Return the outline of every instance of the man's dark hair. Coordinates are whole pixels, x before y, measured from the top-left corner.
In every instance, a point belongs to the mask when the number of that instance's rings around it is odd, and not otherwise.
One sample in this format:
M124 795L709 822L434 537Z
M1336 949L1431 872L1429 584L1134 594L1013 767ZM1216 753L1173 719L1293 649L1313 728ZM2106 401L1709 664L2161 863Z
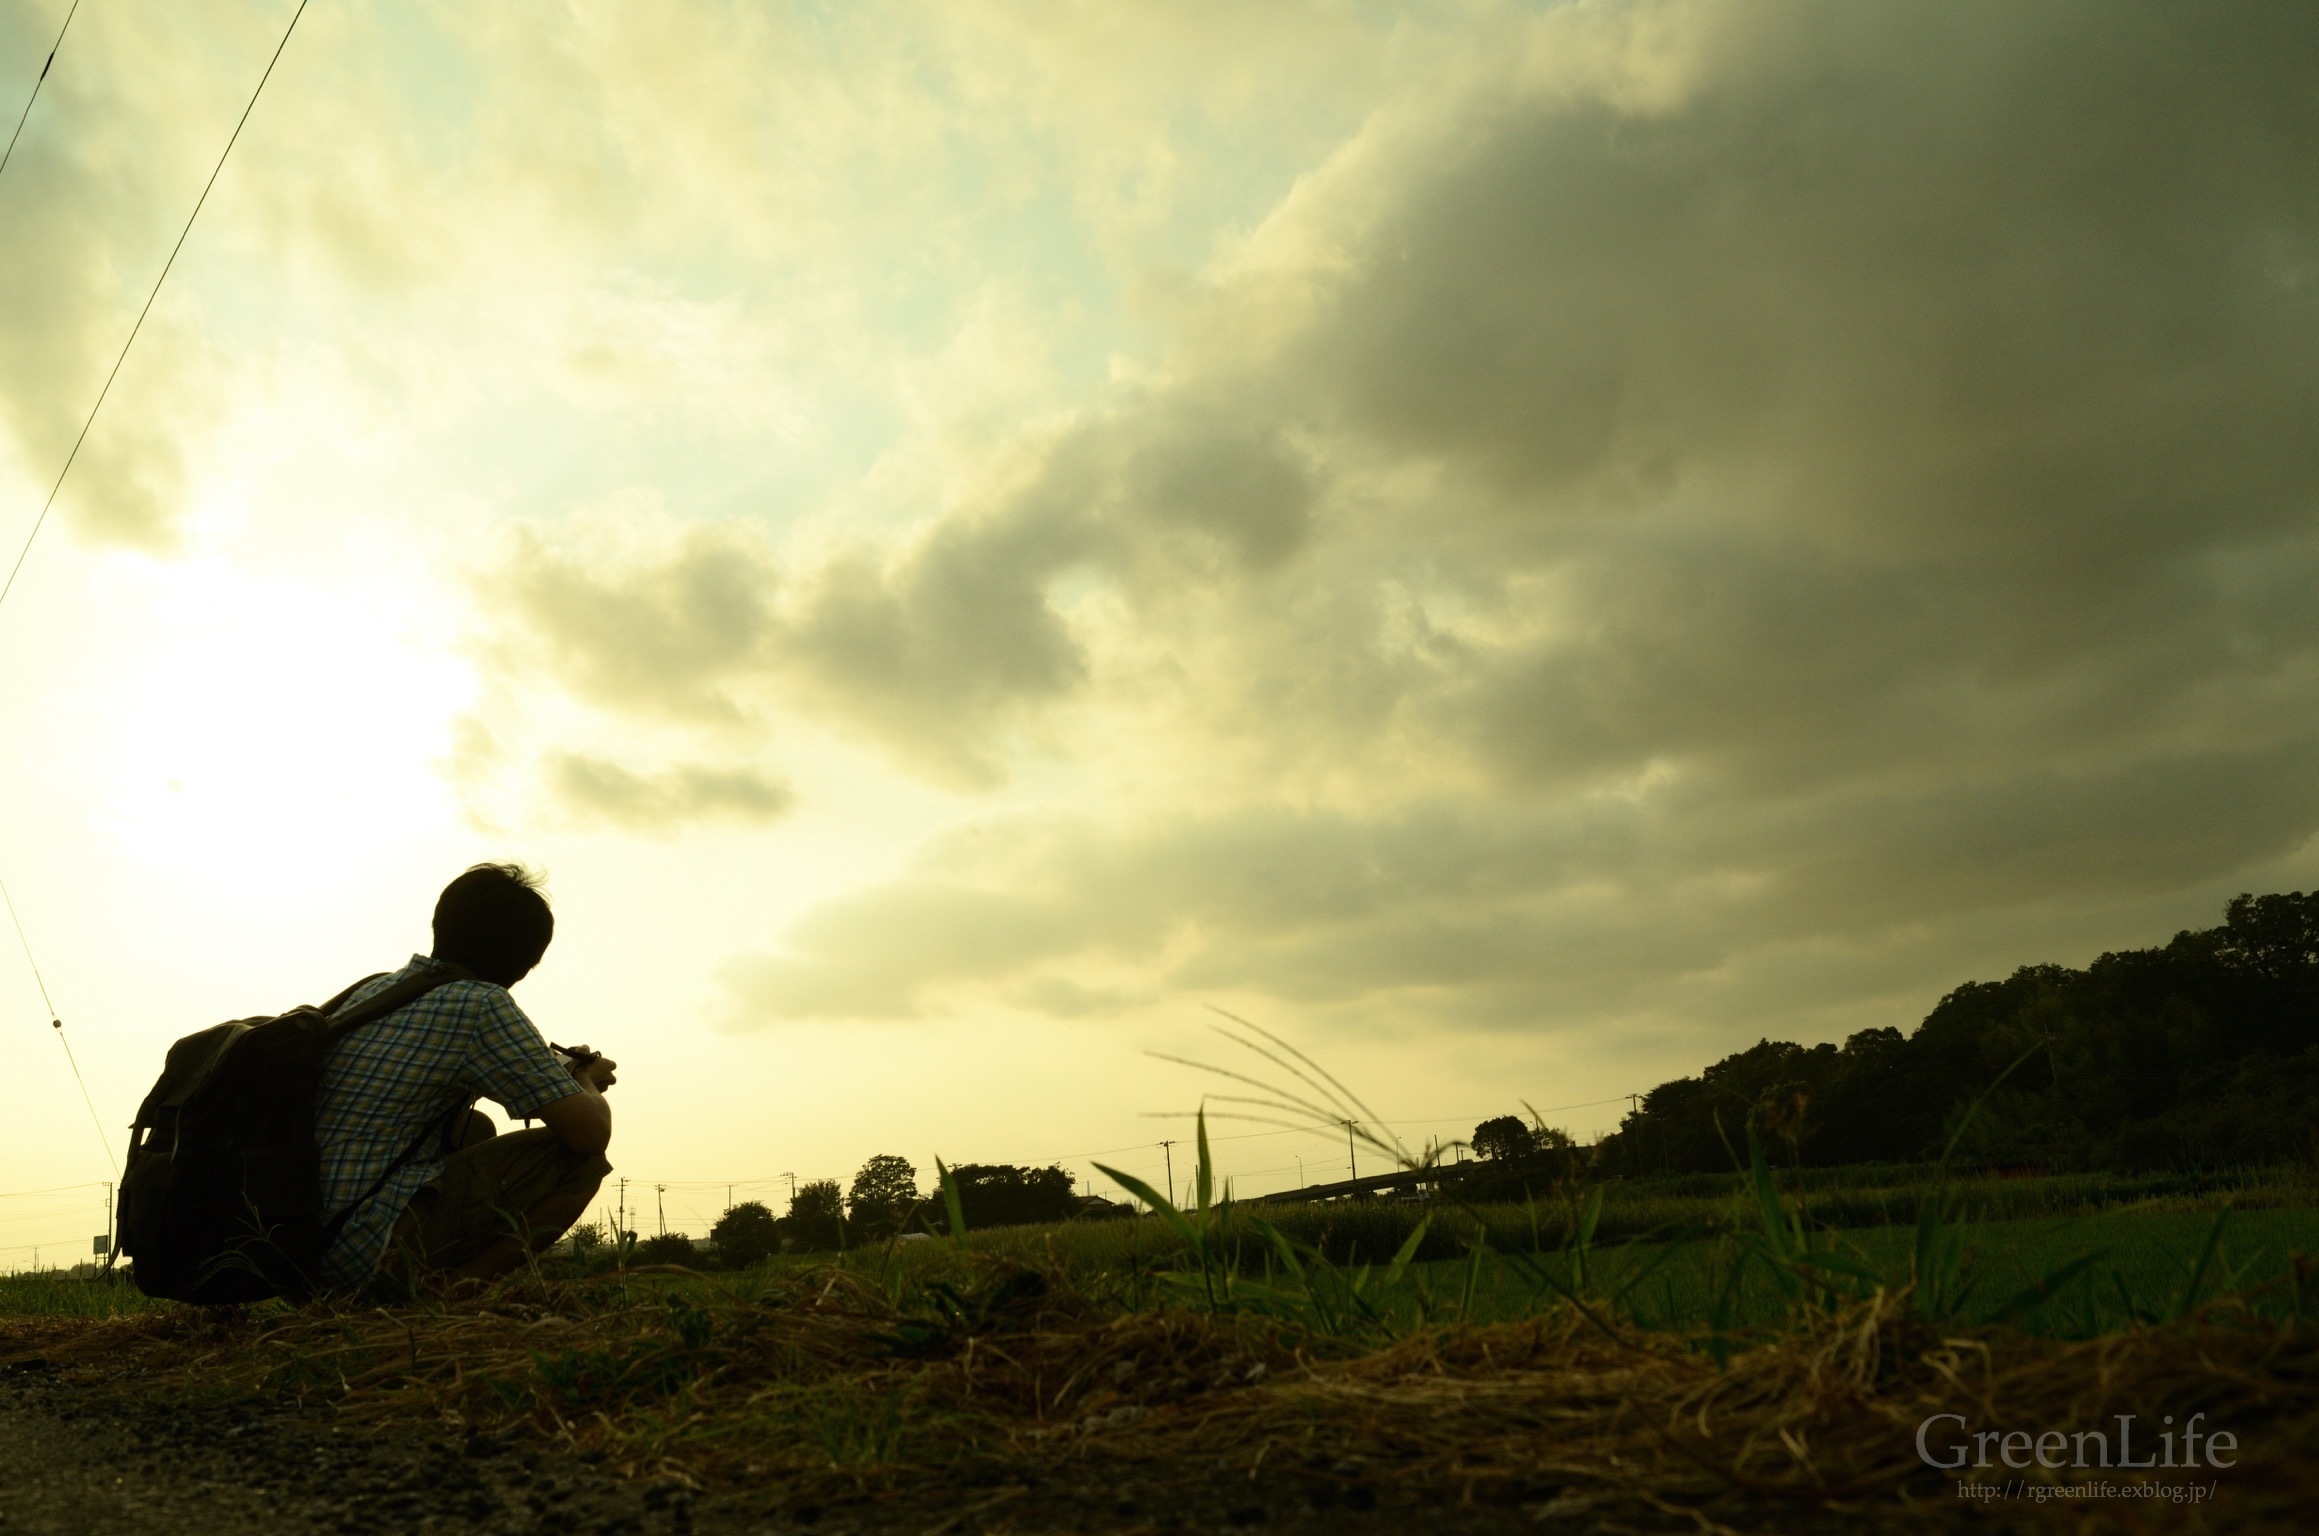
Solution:
M434 957L459 963L486 979L510 986L539 962L553 935L553 917L535 874L513 863L484 863L471 867L445 887L433 912Z

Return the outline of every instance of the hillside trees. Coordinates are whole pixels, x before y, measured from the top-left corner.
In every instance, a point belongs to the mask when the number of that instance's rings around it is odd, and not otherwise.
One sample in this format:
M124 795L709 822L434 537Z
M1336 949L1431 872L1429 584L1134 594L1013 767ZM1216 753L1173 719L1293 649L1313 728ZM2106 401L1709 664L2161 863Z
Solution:
M2219 928L2182 932L2162 947L2105 954L2082 969L2048 964L2023 967L2001 982L1967 982L1942 997L1910 1035L1889 1027L1859 1031L1839 1045L1765 1041L1649 1092L1602 1149L1605 1169L1632 1174L1726 1170L1752 1118L1762 1129L1768 1107L1781 1104L1800 1162L1819 1165L1932 1159L1960 1129L1959 1156L1984 1164L2121 1169L2268 1161L2307 1155L2319 1144L2319 892L2234 898ZM1967 1109L2001 1077L2006 1077L1967 1124Z

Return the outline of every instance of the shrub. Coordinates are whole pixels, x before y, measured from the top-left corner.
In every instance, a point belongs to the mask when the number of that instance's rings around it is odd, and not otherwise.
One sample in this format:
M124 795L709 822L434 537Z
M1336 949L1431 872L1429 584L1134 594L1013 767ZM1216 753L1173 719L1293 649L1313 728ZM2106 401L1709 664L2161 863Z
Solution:
M690 1238L682 1234L670 1233L645 1239L636 1245L632 1262L643 1265L661 1264L696 1268L700 1267L700 1257Z
M779 1223L762 1202L748 1201L731 1207L715 1222L710 1235L722 1264L735 1269L746 1268L779 1251L780 1238Z

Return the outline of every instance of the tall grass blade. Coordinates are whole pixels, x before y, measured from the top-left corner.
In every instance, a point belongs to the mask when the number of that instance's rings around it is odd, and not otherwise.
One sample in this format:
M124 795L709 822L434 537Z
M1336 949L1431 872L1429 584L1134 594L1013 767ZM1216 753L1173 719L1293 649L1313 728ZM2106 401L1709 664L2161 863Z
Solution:
M1291 1057L1319 1079L1318 1084L1309 1076L1243 1039L1237 1042L1247 1049L1276 1063L1355 1112L1345 1118L1363 1119L1376 1124L1385 1123L1366 1104L1316 1062L1288 1042L1245 1019L1209 1004L1210 1009L1255 1034ZM1228 1039L1234 1038L1227 1032L1218 1031Z
M1140 1178L1097 1162L1094 1167L1152 1209L1195 1250L1202 1246L1201 1234L1173 1203Z
M2232 1211L2226 1206L2218 1211L2209 1229L2197 1263L2190 1272L2180 1299L2172 1314L2174 1320L2179 1320L2189 1314L2196 1302L2199 1291L2216 1252L2223 1230Z
M2023 1289L1983 1320L1990 1323L2007 1323L2054 1299L2062 1286L2090 1272L2102 1257L2100 1251L2086 1253L2053 1268L2039 1281Z
M1427 1233L1431 1219L1430 1215L1421 1219L1400 1247L1391 1261L1384 1278L1384 1284L1390 1286L1398 1283L1419 1250Z
M1201 1217L1206 1218L1211 1208L1213 1184L1213 1162L1207 1130L1204 1104L1196 1119L1197 1155L1196 1188L1196 1207Z
M967 1230L960 1193L951 1170L937 1156L936 1165L952 1242L963 1247Z
M2017 1070L2040 1051L2048 1048L2042 1040L2012 1061L1971 1103L1944 1147L1937 1164L1936 1178L1944 1174L1955 1149L1987 1100Z

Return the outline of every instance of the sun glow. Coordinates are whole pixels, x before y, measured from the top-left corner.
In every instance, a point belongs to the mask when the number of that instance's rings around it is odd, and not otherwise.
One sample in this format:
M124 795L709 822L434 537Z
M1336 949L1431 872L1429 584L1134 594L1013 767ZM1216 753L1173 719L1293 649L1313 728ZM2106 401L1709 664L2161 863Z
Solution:
M472 699L472 680L455 655L420 642L407 616L419 607L382 588L349 591L278 577L256 577L217 561L142 574L134 636L121 636L118 682L103 706L109 740L92 756L101 766L96 827L134 861L200 879L229 897L251 884L278 882L282 871L357 863L457 814L436 765L449 748L453 719Z

